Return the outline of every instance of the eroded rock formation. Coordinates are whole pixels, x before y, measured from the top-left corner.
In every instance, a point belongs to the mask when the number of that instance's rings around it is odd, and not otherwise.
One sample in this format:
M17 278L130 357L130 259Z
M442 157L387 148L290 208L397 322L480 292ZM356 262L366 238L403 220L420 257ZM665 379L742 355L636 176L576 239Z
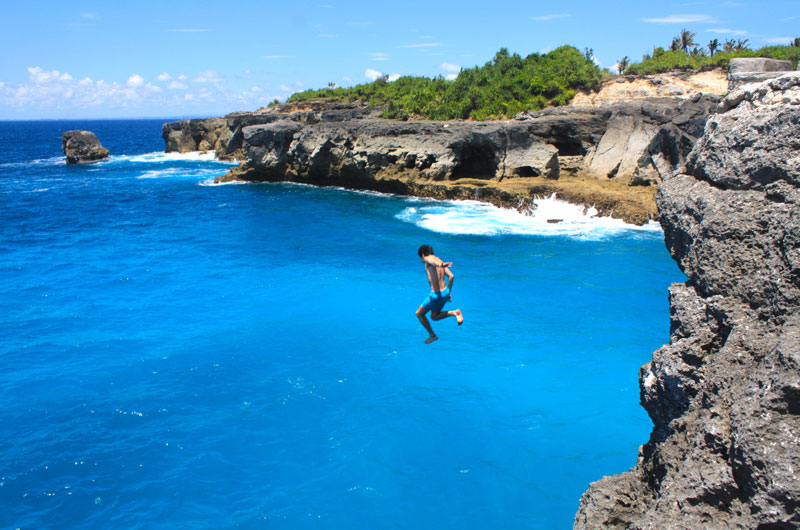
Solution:
M650 440L641 450L638 465L630 471L594 482L581 500L573 528L680 529L715 528L780 529L800 528L800 215L800 74L792 74L732 93L724 102L726 112L710 116L703 135L690 154L684 171L665 178L656 196L667 247L689 280L670 287L671 342L658 350L640 370L641 401L655 424Z
M567 200L595 206L605 215L615 215L632 222L644 223L656 212L650 191L650 206L638 207L621 204L620 197L637 193L598 196L589 190L564 191L564 187L548 184L565 175L627 185L654 185L683 161L703 129L706 117L719 103L719 97L698 95L690 99L654 98L588 108L566 107L520 114L512 121L474 122L399 121L379 119L377 109L354 105L311 105L300 108L263 109L254 113L238 113L208 120L189 120L165 124L163 135L169 151L190 151L214 149L220 158L235 159L243 163L219 180L272 181L284 180L443 198L477 198L508 206L541 194L555 193Z
M103 146L93 132L81 130L71 130L62 133L62 151L66 156L66 160L67 164L74 164L91 162L107 158L110 151Z

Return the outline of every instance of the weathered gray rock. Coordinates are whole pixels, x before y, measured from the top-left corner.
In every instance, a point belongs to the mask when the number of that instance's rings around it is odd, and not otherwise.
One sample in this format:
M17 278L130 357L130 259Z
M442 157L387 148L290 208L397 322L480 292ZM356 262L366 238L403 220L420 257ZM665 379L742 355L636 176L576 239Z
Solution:
M62 133L62 151L66 156L66 160L67 164L74 164L91 162L107 158L109 154L109 150L102 146L102 145L93 132L81 130L72 130Z
M309 125L289 120L242 127L242 140L246 161L237 177L254 180L293 179L324 184L345 184L350 181L365 181L387 173L405 173L429 180L484 179L541 176L557 179L559 175L558 149L531 134L526 123L478 123L402 122L383 120L360 119L349 121L321 122Z
M228 142L232 134L224 118L212 118L208 119L192 119L166 123L162 128L162 136L165 140L167 152L186 152L218 150Z
M728 79L729 81L728 86L729 92L746 84L759 83L778 77L787 73L792 70L792 66L791 61L766 58L734 58L730 60Z
M703 129L706 115L719 103L719 98L699 96L692 99L652 98L595 108L564 107L521 113L511 122L404 122L376 119L376 110L354 105L326 106L318 103L303 107L282 109L290 112L269 111L232 114L223 119L189 120L164 124L164 136L168 151L215 149L219 157L244 161L241 171L236 172L237 179L297 179L319 183L336 181L337 185L359 185L381 173L417 172L419 177L432 180L489 179L542 176L556 180L563 170L640 185L656 184L682 162Z
M729 75L735 75L745 73L768 72L784 72L792 70L792 66L791 61L759 57L757 58L731 58L729 65Z
M584 170L587 175L602 179L614 179L639 185L657 184L683 162L692 148L697 137L702 136L705 119L712 112L719 102L718 98L701 96L686 100L671 98L651 98L634 101L620 102L610 106L611 113L605 132L595 148L589 151L584 160Z
M656 351L640 371L641 401L655 424L650 440L643 448L636 469L592 484L581 500L574 528L687 529L701 528L800 529L800 215L800 107L797 102L800 76L791 74L732 95L724 102L728 112L710 117L704 135L690 153L684 172L664 178L657 199L667 247L689 279L686 283L670 287L671 343Z

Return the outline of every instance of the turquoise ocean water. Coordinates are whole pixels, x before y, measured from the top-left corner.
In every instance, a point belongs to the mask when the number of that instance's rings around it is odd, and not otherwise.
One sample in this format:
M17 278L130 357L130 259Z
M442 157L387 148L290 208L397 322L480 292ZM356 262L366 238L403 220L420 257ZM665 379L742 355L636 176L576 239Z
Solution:
M442 202L285 184L211 185L228 167L204 155L164 155L159 120L78 122L0 122L0 529L56 528L481 529L570 529L580 496L590 482L635 465L638 446L646 441L652 424L638 402L637 370L668 337L667 285L684 279L667 253L658 227L637 228L585 216L581 210L545 199L532 218L473 202ZM461 328L451 319L433 324L441 340L428 347L414 312L429 290L416 251L428 242L440 257L454 261L453 307L462 308L466 321ZM93 130L113 154L107 162L68 168L60 152L60 133L73 127Z

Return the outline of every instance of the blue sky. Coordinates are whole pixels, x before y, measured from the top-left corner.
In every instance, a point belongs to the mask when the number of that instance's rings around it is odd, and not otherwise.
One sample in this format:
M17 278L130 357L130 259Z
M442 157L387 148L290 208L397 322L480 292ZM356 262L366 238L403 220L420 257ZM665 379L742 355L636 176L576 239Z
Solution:
M799 0L705 2L575 1L567 3L532 1L409 1L388 3L338 0L298 0L291 2L225 0L175 0L115 2L75 1L5 1L0 31L0 119L216 116L239 110L253 110L277 98L283 100L295 91L326 86L330 81L342 86L368 82L377 75L454 75L461 68L486 63L501 46L523 55L548 51L563 44L592 49L600 66L611 68L625 55L637 62L656 45L666 47L683 27L697 33L696 41L704 45L713 39L748 39L753 49L800 36Z

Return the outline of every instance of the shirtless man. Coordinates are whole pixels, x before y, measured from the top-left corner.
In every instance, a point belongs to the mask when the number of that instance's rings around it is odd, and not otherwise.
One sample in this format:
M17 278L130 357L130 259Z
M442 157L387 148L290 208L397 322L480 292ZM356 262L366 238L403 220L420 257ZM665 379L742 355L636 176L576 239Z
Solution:
M449 311L441 311L446 302L451 301L451 292L454 276L449 268L453 262L444 262L433 254L433 248L428 245L422 245L418 251L420 259L424 263L428 281L431 287L431 292L416 312L417 316L421 323L429 333L429 337L424 341L427 345L438 339L425 315L431 310L431 318L435 321L441 320L447 317L455 316L459 326L463 323L463 316L460 309ZM445 284L445 275L448 279L448 285Z

